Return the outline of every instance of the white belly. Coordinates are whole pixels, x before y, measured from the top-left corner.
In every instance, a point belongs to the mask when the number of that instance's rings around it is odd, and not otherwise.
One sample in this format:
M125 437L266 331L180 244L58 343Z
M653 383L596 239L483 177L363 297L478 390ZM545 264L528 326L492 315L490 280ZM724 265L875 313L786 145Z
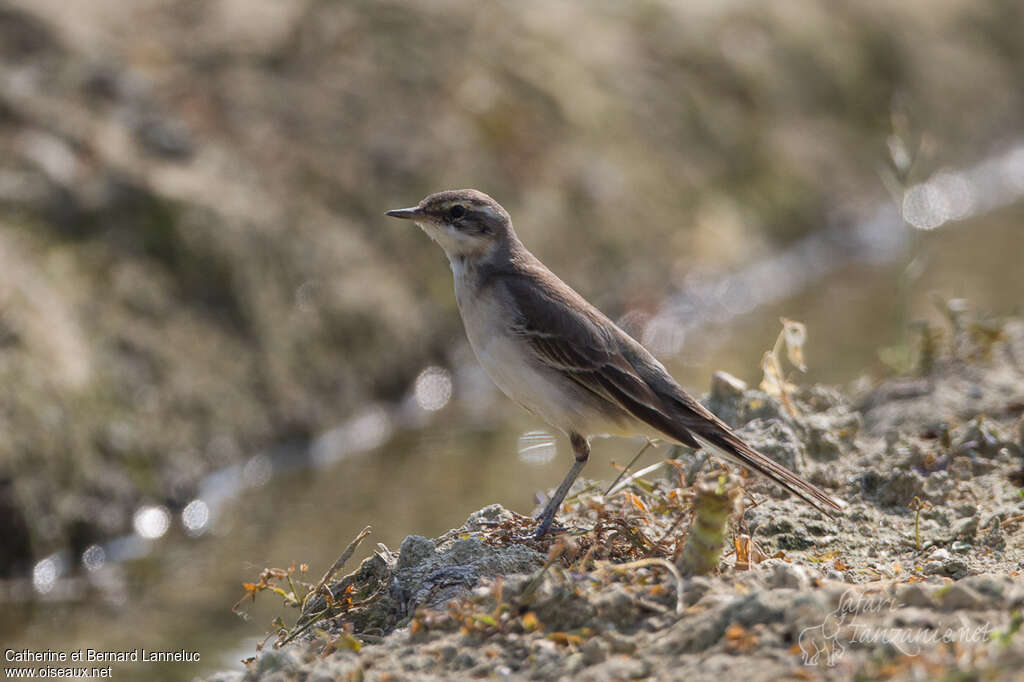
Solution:
M501 314L501 308L494 296L486 295L472 299L466 296L456 276L456 292L467 336L477 358L487 374L505 395L552 426L565 432L578 431L587 435L590 430L584 415L576 408L580 407L569 386L563 386L552 372L541 367L532 359L526 340L514 336L510 331L511 321Z
M456 296L468 339L478 360L490 378L505 395L552 426L568 434L575 432L586 437L600 435L666 437L659 432L622 412L613 420L593 403L594 396L533 359L527 340L514 335L511 328L515 321L505 314L493 291L487 290L481 295L473 296L469 293L475 290L466 274L459 265L453 263Z

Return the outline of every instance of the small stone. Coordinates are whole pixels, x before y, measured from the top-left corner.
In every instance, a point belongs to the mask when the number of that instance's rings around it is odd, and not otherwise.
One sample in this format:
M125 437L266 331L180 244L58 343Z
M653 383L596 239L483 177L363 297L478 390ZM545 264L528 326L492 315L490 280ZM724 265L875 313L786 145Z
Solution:
M950 464L949 470L953 478L957 480L968 480L973 477L973 466L970 458L965 456L955 456Z
M964 433L954 446L954 450L959 454L966 455L973 453L989 457L994 456L1002 444L997 424L981 415L979 415L967 423L964 429Z
M479 530L486 524L498 524L510 521L514 518L512 513L499 504L495 503L487 506L469 515L464 525L471 530Z
M584 656L581 652L576 652L569 655L565 660L565 671L570 674L576 673L586 667Z
M950 558L950 554L947 550L943 548L939 548L932 552L930 558L931 560L940 561L944 561Z
M588 670L587 677L595 682L611 682L621 680L643 679L651 676L652 668L650 662L642 658L616 656L609 659L603 663Z
M905 508L912 501L915 496L924 497L923 482L923 477L915 471L907 470L895 470L881 476L882 482L878 489L877 496L879 502L884 505Z
M954 538L963 541L973 540L977 532L979 521L977 516L971 516L960 521L954 526L952 534Z
M958 610L963 609L976 610L980 607L984 600L981 594L966 585L959 583L954 583L941 591L937 594L938 600L942 607L947 610Z
M137 140L145 150L155 155L169 159L182 160L189 158L194 152L194 146L189 128L181 121L164 119L154 116L148 116L142 118L137 124L135 132Z
M978 506L975 504L966 502L959 505L955 508L957 515L963 518L975 516L978 512Z
M981 540L982 544L992 549L999 550L1005 549L1006 541L1001 529L999 522L990 525L988 531Z
M601 636L609 646L612 653L619 654L633 654L636 650L637 646L634 640L627 636L613 630L606 630Z
M781 419L773 419L757 418L748 422L738 430L739 435L750 445L773 460L781 464L795 473L799 473L805 467L806 453L806 447L803 440L789 422Z
M990 459L976 458L972 462L972 469L974 477L982 476L991 472L998 467L998 463Z
M977 575L966 578L960 583L973 589L990 601L994 600L1002 603L1007 588L1012 585L1009 579L1004 577L1000 578L989 575Z
M782 560L772 560L778 562L770 567L771 573L767 580L768 585L773 588L788 588L800 590L807 590L810 584L810 580L806 572L802 567L788 563Z
M926 563L924 567L924 573L928 575L939 576L945 576L957 579L964 577L968 574L968 568L966 562L958 558L954 558L943 561L931 560Z
M952 488L953 482L947 472L943 471L938 471L924 478L922 489L929 498L936 501L944 499L949 493Z
M709 580L702 576L693 576L687 580L684 589L684 600L686 605L692 605L696 603L708 593L711 589L711 584Z
M609 644L597 637L592 637L585 642L582 646L580 652L586 665L594 665L602 662L607 659L610 648Z
M895 596L898 606L904 606L922 608L933 608L934 604L930 592L925 590L922 586L916 583L911 583L901 586L897 591Z
M422 536L414 535L409 535L403 541L400 547L398 563L397 566L398 570L404 570L414 568L426 560L434 556L436 552L433 541Z
M638 619L639 608L631 594L620 584L615 583L608 586L593 600L593 604L601 618L610 621L620 628L627 628L636 623Z
M747 389L747 384L738 378L724 371L717 371L712 375L710 397L712 401L721 402L736 400L740 398Z
M467 652L457 655L453 662L453 668L466 670L473 667L476 665L476 661L472 655Z
M972 548L972 544L962 541L955 541L951 546L952 551L961 554L965 554L970 552Z
M785 610L792 598L792 593L786 594L781 590L755 592L742 599L732 608L732 620L747 627L751 627L758 624L778 622L782 620Z
M257 667L257 672L261 674L273 673L278 671L291 672L299 669L299 663L296 657L296 652L292 650L271 650L263 653L258 660Z
M804 423L807 430L807 452L810 457L818 461L833 461L839 458L842 453L842 446L839 438L833 429L833 425L830 419L824 415L817 414L809 416Z

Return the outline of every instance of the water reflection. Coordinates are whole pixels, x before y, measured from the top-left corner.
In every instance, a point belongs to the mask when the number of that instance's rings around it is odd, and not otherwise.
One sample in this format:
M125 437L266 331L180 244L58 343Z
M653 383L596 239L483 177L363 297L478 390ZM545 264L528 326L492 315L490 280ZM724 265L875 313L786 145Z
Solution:
M195 499L188 503L183 510L181 515L182 523L186 531L190 536L197 537L206 531L210 518L210 513L208 505L201 499ZM269 473L266 479L269 480Z
M909 188L904 195L902 210L903 217L910 225L923 230L932 230L954 221L959 221L1008 205L1024 196L1024 144L1016 144L1006 153L993 156L975 165L959 171L944 170L937 173L924 183Z
M519 436L518 443L518 451L520 460L529 464L543 464L549 462L555 457L557 450L555 437L551 434L543 431L528 431Z
M437 411L447 405L452 395L452 382L451 375L446 369L435 366L430 366L423 370L416 379L414 387L414 398L421 408L428 411Z
M106 562L106 551L100 546L95 544L88 547L82 554L82 565L90 572L94 572L102 568Z
M138 509L133 518L133 528L138 536L145 539L156 539L161 537L166 533L170 526L171 517L169 511L164 506L145 506Z
M271 477L273 471L273 467L270 457L263 453L258 453L249 459L243 467L242 473L242 477L244 485L249 488L258 488L267 484Z
M329 430L315 439L310 448L310 454L315 465L324 466L334 463L346 455L375 448L387 440L395 428L393 416L384 405L371 405L337 427Z
M971 214L974 203L974 188L968 177L959 173L945 171L939 173L927 182L910 188L905 193L902 210L904 220L916 228L924 230L935 229L950 221L962 220Z
M43 559L36 564L33 570L32 581L34 589L40 594L47 594L52 590L56 583L58 577L63 571L63 566L64 562L59 554L53 554Z

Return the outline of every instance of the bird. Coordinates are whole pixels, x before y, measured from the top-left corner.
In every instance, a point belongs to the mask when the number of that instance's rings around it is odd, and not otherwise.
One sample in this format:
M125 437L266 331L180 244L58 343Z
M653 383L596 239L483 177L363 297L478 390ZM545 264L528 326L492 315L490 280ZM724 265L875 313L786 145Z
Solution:
M471 188L431 193L415 206L387 211L386 216L413 221L445 251L453 273L455 297L471 348L487 375L506 396L568 437L574 456L574 463L539 515L533 536L536 540L547 534L565 497L589 459L591 439L598 436L644 436L708 451L775 482L829 517L844 508L845 504L754 449L720 419L687 393L648 350L559 278L525 247L516 234L509 213L489 195Z

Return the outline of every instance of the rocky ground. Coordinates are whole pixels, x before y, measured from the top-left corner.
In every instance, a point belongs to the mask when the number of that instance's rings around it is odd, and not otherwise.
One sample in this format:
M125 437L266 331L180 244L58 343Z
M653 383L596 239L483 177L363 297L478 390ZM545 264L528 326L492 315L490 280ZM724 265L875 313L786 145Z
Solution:
M580 482L559 517L569 531L540 542L522 539L533 522L495 505L472 514L465 525L433 540L409 535L395 554L382 546L353 573L297 600L291 593L286 600L304 611L241 670L219 673L210 680L445 679L498 678L550 680L702 679L1018 679L1024 660L1022 564L1024 560L1024 323L992 326L963 323L947 344L920 347L918 376L881 383L853 399L826 387L795 388L784 401L719 375L707 402L756 446L850 503L837 519L826 518L763 482L746 479L742 512L731 518L722 561L710 575L679 575L674 563L691 527L694 485L709 475L700 457L667 464L603 496L604 487ZM286 582L286 571L250 589Z

